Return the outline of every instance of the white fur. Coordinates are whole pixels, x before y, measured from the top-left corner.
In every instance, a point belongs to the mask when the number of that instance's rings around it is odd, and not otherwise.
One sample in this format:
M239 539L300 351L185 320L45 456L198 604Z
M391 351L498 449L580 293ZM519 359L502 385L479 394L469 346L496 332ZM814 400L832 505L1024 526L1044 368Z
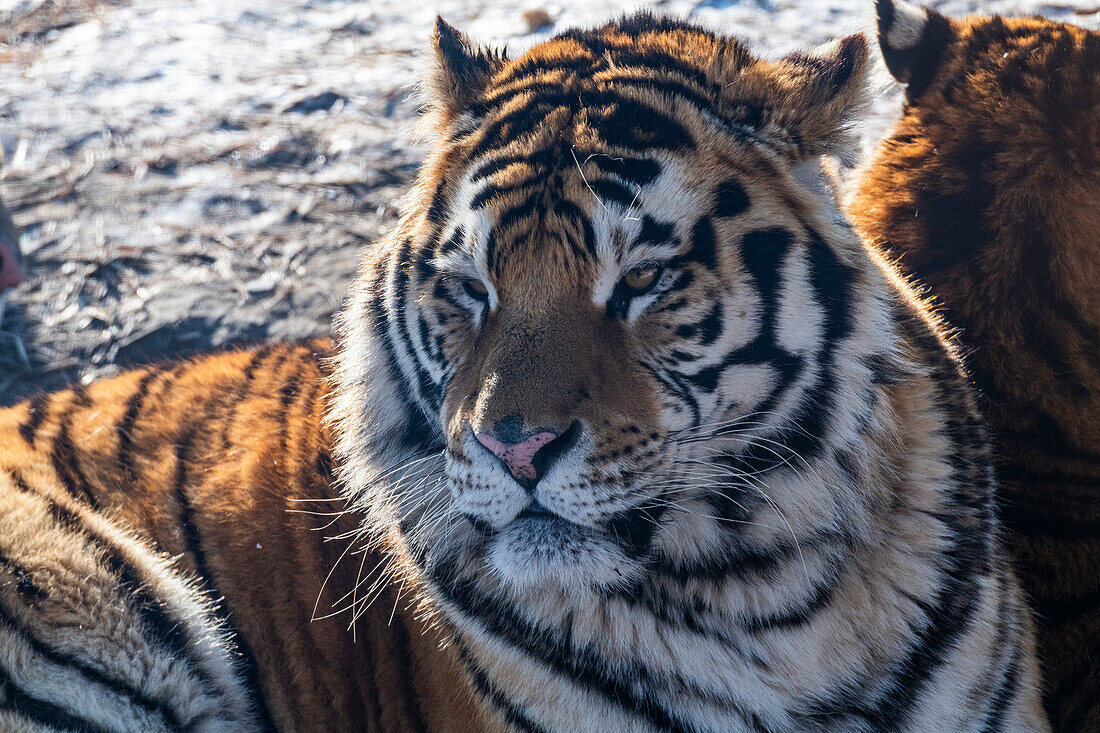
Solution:
M887 30L885 41L891 49L902 51L916 47L922 35L929 16L926 8L901 0L893 0L893 7L894 11L893 22Z

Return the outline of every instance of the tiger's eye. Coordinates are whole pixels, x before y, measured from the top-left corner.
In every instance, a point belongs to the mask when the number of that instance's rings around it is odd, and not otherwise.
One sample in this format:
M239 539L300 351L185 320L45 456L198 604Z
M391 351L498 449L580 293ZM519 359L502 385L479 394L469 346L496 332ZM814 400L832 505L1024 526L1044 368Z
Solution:
M623 279L626 285L633 290L638 291L644 291L649 289L656 281L660 270L654 266L638 267L626 273Z
M484 301L488 299L488 288L481 280L472 278L463 281L463 287L470 296L478 300Z

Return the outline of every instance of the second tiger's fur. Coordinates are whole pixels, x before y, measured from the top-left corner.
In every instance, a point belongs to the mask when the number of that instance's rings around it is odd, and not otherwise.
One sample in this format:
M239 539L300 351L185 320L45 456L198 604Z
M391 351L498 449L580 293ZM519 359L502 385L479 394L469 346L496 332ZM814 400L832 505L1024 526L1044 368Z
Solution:
M214 654L239 668L243 692L202 680L200 659L185 646L180 669L230 714L288 730L1044 731L1030 618L1000 543L989 445L958 362L921 304L889 268L868 255L824 185L817 157L841 146L863 96L867 49L861 35L774 62L759 61L742 44L683 23L639 15L590 31L569 31L514 60L475 48L445 23L435 29L430 124L439 136L397 229L370 249L341 318L340 340L331 359L317 343L229 353L38 398L0 414L0 495L35 506L30 531L53 531L58 506L75 514L61 529L84 538L102 521L130 534L100 540L104 553L128 545L159 568L154 548L171 553L212 599L189 610L145 592L165 616L207 634ZM32 674L48 661L39 651L21 655L0 635L4 714L30 720L48 708L110 731L157 712L158 687L144 706L124 668L97 669L120 688L73 673L83 696L64 699ZM0 604L32 620L42 609L30 588L47 573L31 542L1 534ZM139 587L108 562L123 596L120 607L138 630L147 628ZM176 658L153 632L134 659ZM115 718L87 703L97 693L131 704ZM76 635L71 655L90 660L104 640ZM51 591L89 614L78 582Z
M1000 512L1010 530L1009 545L1038 613L1041 657L1048 682L1047 701L1059 731L1100 731L1100 240L1100 33L1042 19L972 18L958 22L909 3L879 0L880 41L888 66L908 86L904 115L866 171L848 208L859 230L929 288L966 350L968 366L984 397L978 402L992 429L1005 496Z

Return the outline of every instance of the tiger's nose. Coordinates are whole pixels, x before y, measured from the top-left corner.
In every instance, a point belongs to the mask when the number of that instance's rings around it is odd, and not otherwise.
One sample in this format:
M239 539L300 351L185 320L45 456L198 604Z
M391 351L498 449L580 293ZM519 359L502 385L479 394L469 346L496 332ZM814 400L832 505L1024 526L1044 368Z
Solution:
M476 439L502 462L516 480L526 487L531 487L543 477L557 458L568 449L575 439L575 434L579 426L576 422L564 433L554 430L542 430L530 435L518 442L510 442L501 438L512 437L509 430L480 431L475 433Z

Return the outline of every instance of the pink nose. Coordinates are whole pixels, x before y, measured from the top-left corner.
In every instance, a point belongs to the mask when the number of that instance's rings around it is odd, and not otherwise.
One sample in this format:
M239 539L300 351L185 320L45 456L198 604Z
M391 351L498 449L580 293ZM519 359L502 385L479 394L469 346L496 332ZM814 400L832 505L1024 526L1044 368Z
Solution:
M0 290L15 286L21 283L23 279L22 269L13 249L9 243L0 238Z
M557 436L555 432L544 431L535 434L519 443L507 443L500 441L487 432L480 432L476 433L477 440L497 456L508 468L511 474L518 480L525 482L533 482L539 478L537 470L533 463L533 458L540 448L554 440Z

